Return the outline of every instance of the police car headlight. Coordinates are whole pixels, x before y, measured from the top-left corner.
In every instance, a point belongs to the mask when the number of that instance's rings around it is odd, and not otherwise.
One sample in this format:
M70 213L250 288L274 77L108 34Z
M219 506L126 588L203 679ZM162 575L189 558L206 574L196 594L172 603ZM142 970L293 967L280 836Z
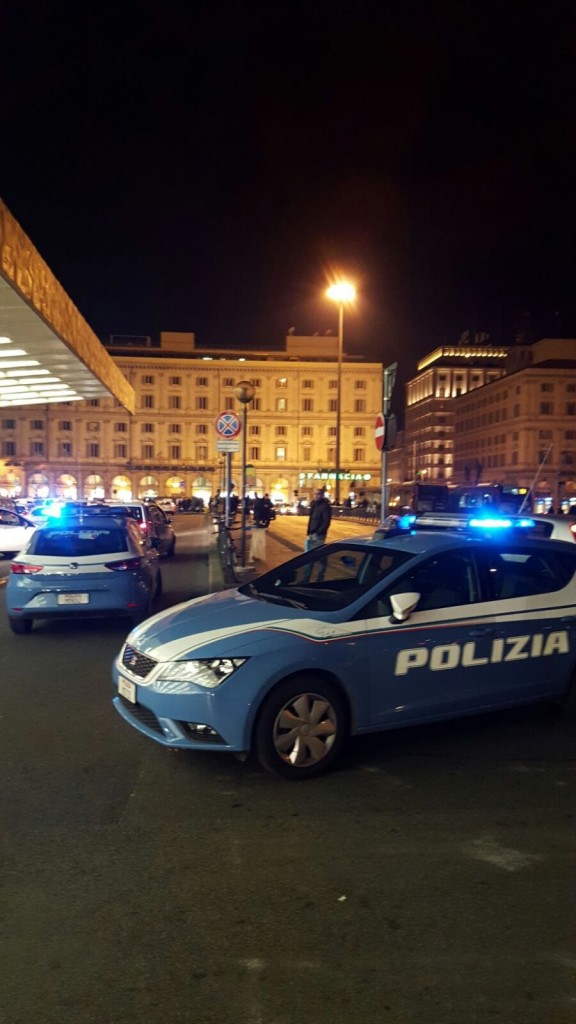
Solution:
M247 659L243 658L221 659L207 659L168 663L162 667L155 678L155 682L168 681L176 683L192 683L210 689L216 688L236 671Z

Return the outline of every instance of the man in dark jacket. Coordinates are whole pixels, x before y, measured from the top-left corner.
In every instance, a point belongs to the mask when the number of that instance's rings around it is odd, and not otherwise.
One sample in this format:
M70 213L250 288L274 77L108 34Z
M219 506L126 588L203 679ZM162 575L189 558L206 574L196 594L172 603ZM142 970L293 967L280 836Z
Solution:
M315 499L311 504L307 532L307 541L306 546L307 550L317 547L325 543L331 519L331 509L330 504L326 497L323 489L319 489L316 493Z

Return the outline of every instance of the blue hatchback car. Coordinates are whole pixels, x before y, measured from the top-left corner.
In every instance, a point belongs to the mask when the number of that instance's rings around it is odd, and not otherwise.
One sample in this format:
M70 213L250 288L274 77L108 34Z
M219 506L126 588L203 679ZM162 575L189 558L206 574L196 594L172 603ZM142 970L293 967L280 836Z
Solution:
M550 699L572 708L576 703L576 550L574 545L548 540L538 541L500 530L493 536L477 535L469 531L407 533L382 541L358 539L328 544L300 555L246 585L169 608L140 625L129 635L114 664L115 707L122 717L145 736L168 747L255 754L264 768L294 780L310 778L332 766L348 736L431 722Z
M9 624L15 634L29 633L35 619L49 619L84 616L127 616L137 623L151 615L155 599L162 593L162 583L158 550L140 531L132 518L76 514L53 520L36 530L11 564L6 591L6 600Z

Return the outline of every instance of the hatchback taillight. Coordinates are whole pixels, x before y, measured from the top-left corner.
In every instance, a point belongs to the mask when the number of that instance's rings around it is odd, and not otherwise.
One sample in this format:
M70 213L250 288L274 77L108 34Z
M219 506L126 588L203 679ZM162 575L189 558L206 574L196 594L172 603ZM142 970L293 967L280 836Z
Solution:
M570 531L572 534L574 540L576 540L576 524L571 524L570 527Z
M107 563L105 563L105 568L116 571L130 571L139 569L143 563L143 559L139 557L124 559Z
M30 575L43 571L43 566L23 563L11 563L10 570L12 574Z

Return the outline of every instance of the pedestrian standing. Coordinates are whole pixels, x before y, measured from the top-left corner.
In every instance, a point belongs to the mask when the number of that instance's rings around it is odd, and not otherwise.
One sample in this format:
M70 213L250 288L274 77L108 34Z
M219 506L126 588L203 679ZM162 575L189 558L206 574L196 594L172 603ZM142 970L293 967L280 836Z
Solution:
M323 488L317 490L315 498L310 507L310 512L307 531L306 546L306 550L309 550L325 543L327 534L331 520L331 507Z

